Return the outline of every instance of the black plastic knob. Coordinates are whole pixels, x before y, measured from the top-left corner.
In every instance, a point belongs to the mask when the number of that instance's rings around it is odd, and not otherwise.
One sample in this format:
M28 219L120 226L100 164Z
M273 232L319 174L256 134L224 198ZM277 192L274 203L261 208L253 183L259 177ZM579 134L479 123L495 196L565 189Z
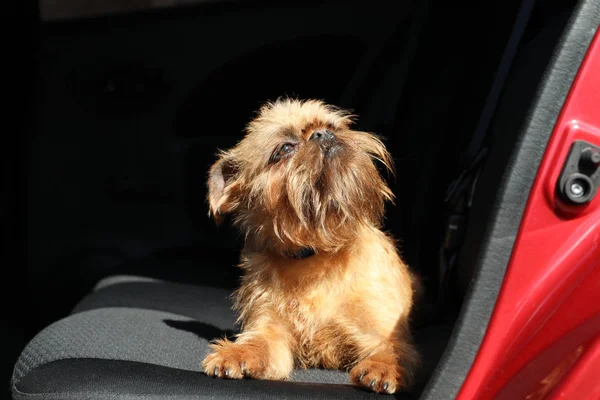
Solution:
M580 163L583 168L595 170L596 168L600 167L600 152L594 148L588 147L583 150L581 154Z

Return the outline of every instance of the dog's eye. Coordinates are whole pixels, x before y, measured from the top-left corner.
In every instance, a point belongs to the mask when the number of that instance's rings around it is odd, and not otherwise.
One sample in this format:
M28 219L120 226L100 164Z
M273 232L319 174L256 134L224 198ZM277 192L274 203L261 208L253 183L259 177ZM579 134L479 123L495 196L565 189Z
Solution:
M280 149L278 153L281 157L282 156L289 153L293 150L295 146L294 145L290 143L285 143Z
M278 161L285 156L290 153L295 149L295 144L291 143L285 143L275 151L272 155L270 159L270 163L276 162Z

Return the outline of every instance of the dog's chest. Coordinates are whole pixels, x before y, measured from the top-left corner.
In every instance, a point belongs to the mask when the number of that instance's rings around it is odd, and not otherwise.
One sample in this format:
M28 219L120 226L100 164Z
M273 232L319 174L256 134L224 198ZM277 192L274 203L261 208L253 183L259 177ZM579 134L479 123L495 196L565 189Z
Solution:
M313 366L322 365L328 367L337 368L345 364L341 354L348 354L347 345L343 340L344 334L344 326L340 321L342 305L339 300L324 301L306 298L290 298L286 305L284 318L289 322L297 343L296 356L298 361L306 366Z
M342 296L324 296L322 291L318 290L313 293L298 293L288 297L285 301L285 307L283 311L284 317L286 319L300 330L303 331L307 328L315 327L325 324L330 324L333 319L338 316L343 306Z

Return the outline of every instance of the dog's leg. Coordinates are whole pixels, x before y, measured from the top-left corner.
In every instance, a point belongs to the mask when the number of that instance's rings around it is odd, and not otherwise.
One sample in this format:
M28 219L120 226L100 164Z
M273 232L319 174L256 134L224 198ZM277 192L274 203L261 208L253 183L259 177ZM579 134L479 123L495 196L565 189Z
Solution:
M394 393L400 389L405 390L410 389L414 382L416 368L419 361L419 356L410 339L405 335L397 339L389 340L384 339L372 341L360 352L365 355L360 358L355 366L351 369L350 374L351 381L356 384L380 393Z
M211 345L213 352L206 357L202 363L205 373L210 376L234 379L248 378L282 380L287 379L293 370L294 361L291 349L291 337L282 323L270 318L257 318L236 338L235 342L224 339L219 340Z

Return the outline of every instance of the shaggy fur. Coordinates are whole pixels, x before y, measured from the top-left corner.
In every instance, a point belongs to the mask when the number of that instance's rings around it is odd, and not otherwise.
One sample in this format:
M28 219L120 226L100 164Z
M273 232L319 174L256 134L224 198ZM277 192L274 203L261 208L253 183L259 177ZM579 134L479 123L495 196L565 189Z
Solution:
M211 352L202 363L206 374L223 378L287 379L294 368L318 367L349 370L352 382L378 392L392 393L411 387L419 357L412 343L408 322L417 283L399 256L394 241L380 230L385 202L393 200L393 195L377 170L376 161L392 172L392 161L382 142L373 134L352 130L352 117L349 113L315 100L303 101L287 99L266 104L247 128L247 135L234 148L222 153L210 170L208 182L210 212L218 223L225 214L230 214L246 239L241 266L245 272L240 288L235 294L235 304L242 330L235 341L215 340ZM312 249L316 254L302 259L292 257L303 249ZM316 140L319 133L330 135L328 140Z

